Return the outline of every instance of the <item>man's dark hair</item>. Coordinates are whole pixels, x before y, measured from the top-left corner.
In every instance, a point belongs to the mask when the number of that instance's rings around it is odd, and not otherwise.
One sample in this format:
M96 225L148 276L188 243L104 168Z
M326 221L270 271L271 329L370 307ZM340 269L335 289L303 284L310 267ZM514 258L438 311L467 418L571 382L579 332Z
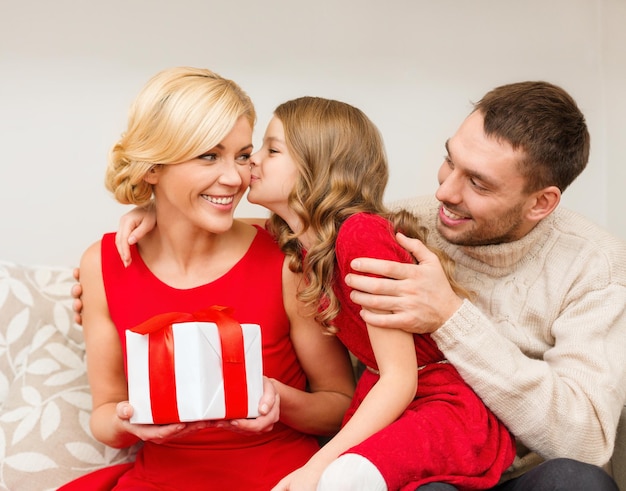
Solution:
M474 110L480 112L484 118L484 130L487 135L510 143L515 150L520 149L525 153L525 157L520 163L520 170L526 179L526 191L530 192L553 185L564 191L584 169L588 162L590 147L590 139L584 116L571 96L562 88L543 81L528 81L500 86L490 91L478 102L474 105Z

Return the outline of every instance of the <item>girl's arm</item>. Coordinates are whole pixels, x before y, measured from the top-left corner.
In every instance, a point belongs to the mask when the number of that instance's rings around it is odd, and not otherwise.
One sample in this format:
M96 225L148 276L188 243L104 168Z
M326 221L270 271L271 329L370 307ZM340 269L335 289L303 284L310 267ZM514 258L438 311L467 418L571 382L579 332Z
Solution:
M279 491L314 488L325 468L345 451L360 443L378 431L389 425L400 416L415 396L417 385L417 364L413 336L403 331L377 328L368 326L368 332L378 365L380 374L380 379L367 395L348 423L301 468L288 475L272 491Z
M305 392L273 380L280 396L280 419L286 424L302 432L321 435L332 435L339 430L343 416L351 401L355 385L353 369L347 350L336 337L326 334L323 329L304 308L296 298L300 276L290 271L285 260L283 267L283 300L291 325L290 336L300 362L308 380L310 392Z
M338 434L326 445L322 451L327 464L346 450L361 442L393 422L401 415L414 398L417 390L417 363L413 335L400 330L390 330L367 326L369 338L377 361L380 377L378 381L366 396L350 420Z

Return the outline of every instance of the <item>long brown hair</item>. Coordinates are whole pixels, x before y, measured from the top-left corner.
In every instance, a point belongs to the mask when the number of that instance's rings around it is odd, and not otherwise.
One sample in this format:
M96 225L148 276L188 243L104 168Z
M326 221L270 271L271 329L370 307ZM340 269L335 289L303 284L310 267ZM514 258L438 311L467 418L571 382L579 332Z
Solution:
M284 252L290 256L290 270L303 273L305 281L297 295L315 313L316 319L331 332L335 332L332 322L341 309L333 288L335 265L335 244L339 228L348 217L360 212L377 214L391 221L395 230L399 230L408 236L417 238L427 243L426 229L420 225L418 218L404 210L392 212L383 205L383 197L388 178L388 165L383 142L378 129L361 110L343 102L315 97L303 97L283 103L273 113L283 124L287 148L299 171L295 186L289 197L289 206L298 215L303 227L299 233L294 233L284 220L273 213L267 227L275 236ZM439 250L434 250L441 260L453 288L461 295L466 291L455 282L453 275L453 264L450 258ZM313 245L308 249L304 261L298 236L305 231L312 231L315 238Z

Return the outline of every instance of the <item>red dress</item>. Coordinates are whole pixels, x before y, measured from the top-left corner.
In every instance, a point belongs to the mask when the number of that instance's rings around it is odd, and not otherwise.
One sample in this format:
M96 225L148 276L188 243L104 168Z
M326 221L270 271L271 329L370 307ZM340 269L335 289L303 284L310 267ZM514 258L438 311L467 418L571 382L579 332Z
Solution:
M257 234L244 257L223 276L208 284L187 290L178 290L163 283L150 272L135 248L132 249L132 262L128 269L124 267L115 249L113 233L104 235L102 241L102 268L110 315L118 330L125 358L125 340L124 331L157 314L173 311L197 311L216 304L232 307L238 322L260 324L262 333L264 374L291 386L304 390L306 385L305 375L297 359L291 342L289 321L283 307L282 288L282 271L284 255L266 231L257 227ZM211 428L160 444L145 442L134 464L101 470L83 477L61 489L66 490L87 489L216 490L268 490L287 474L304 464L319 448L316 438L301 433L278 422L270 433L244 435L226 430ZM105 483L117 472L122 474L115 487Z
M415 490L418 486L431 482L444 482L454 485L460 490L487 489L496 485L501 475L511 464L515 455L514 439L507 429L483 403L450 363L441 363L445 358L429 335L414 335L418 366L418 388L414 400L398 419L348 452L362 455L376 465L386 481L389 490ZM356 257L371 257L406 262L413 262L408 253L397 244L390 223L379 216L360 213L349 217L341 226L336 243L337 269L335 283L335 292L341 305L341 312L334 322L339 328L338 337L359 360L372 369L377 367L365 324L359 315L360 307L349 299L350 288L344 282L345 275L351 271L350 262ZM354 399L344 422L351 417L379 377L370 370L366 370L358 383Z

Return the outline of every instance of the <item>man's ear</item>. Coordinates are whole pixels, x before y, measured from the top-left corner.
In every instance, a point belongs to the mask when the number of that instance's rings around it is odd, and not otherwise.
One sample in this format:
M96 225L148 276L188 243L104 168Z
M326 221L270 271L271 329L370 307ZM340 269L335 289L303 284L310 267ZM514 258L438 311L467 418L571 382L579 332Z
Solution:
M148 183L152 185L154 185L158 183L158 179L160 172L160 164L156 164L151 167L149 171L144 175L143 180Z
M555 210L559 203L561 198L561 192L559 188L555 186L550 186L534 192L531 196L532 200L531 205L526 214L527 219L536 222L538 222L549 215Z

